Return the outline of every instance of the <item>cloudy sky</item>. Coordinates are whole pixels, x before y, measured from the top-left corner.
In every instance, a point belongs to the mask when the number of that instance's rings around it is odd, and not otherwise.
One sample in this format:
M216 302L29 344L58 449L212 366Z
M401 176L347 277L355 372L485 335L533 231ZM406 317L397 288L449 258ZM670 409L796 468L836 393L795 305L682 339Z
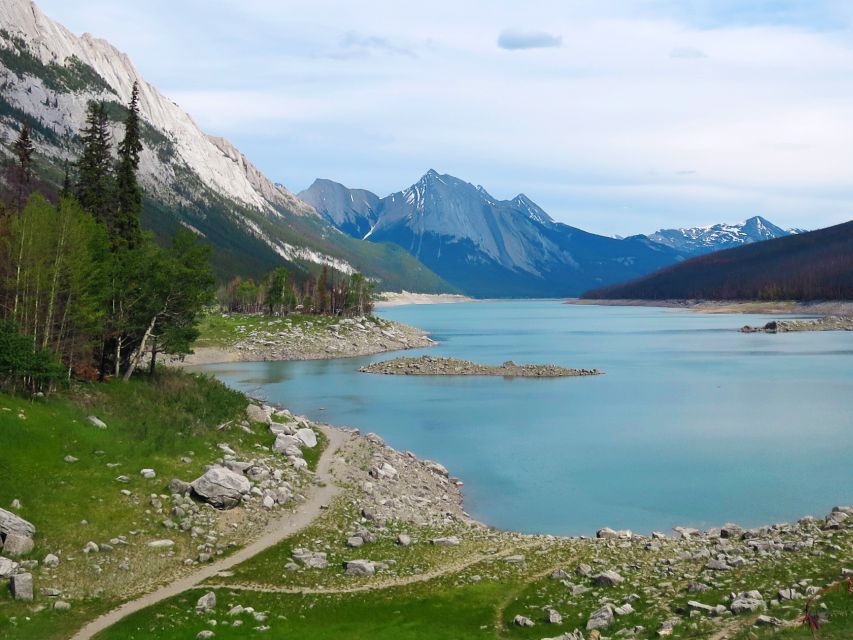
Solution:
M90 31L127 52L145 77L194 116L204 129L229 138L272 178L297 192L322 176L384 195L414 183L429 167L480 184L500 199L525 192L557 219L598 233L626 235L664 227L734 222L759 213L783 226L814 228L853 219L853 4L846 0L598 0L434 0L430 2L325 0L85 0L38 0L44 11L78 33Z

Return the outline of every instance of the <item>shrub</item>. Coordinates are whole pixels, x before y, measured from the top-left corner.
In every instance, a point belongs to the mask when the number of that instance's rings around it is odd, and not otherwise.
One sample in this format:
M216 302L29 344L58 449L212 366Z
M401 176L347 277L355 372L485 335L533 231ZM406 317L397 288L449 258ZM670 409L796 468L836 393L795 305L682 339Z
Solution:
M32 338L21 334L14 322L3 319L0 323L0 388L13 392L26 389L33 392L49 390L65 377L63 368L50 351L36 347Z

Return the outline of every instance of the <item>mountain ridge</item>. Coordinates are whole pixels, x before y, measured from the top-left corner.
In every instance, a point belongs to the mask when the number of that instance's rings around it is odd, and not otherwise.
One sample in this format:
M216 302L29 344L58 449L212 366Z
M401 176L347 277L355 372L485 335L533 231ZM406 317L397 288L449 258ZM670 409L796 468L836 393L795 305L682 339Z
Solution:
M217 246L213 259L220 279L236 275L258 277L277 266L285 265L298 275L317 271L323 264L346 274L360 270L388 289L418 289L425 292L452 291L452 287L397 247L355 241L324 221L318 212L284 187L273 183L227 139L205 133L186 112L143 78L128 56L110 43L87 33L79 37L44 13L30 0L5 0L0 8L0 157L12 158L11 145L24 121L32 125L40 178L57 193L65 163L74 162L79 152L78 135L90 100L106 102L114 141L121 138L121 124L134 82L138 82L143 143L138 177L145 193L144 225L165 240L181 224Z
M670 247L691 256L782 237L803 232L799 229L782 229L761 216L754 216L742 222L733 224L720 223L698 227L661 229L646 236L651 240Z
M359 219L359 228L370 228L364 239L399 245L463 292L476 296L562 296L579 294L584 288L637 276L682 259L678 252L642 237L618 240L590 233L553 220L544 210L523 193L510 200L496 199L482 186L476 186L456 177L430 169L412 185L383 198L370 194L379 203ZM329 180L318 181L297 196L313 203L330 203L355 197L356 191ZM350 208L346 211L326 211L329 220L359 213Z

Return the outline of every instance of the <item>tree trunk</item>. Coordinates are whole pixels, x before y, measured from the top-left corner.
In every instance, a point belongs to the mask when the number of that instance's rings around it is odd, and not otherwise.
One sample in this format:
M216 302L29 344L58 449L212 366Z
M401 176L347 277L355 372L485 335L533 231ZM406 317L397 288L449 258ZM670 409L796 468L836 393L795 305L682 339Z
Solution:
M128 368L123 377L124 382L128 381L136 368L143 354L144 354L147 342L152 334L160 314L155 314L152 319L146 331L138 348L134 353L129 364Z

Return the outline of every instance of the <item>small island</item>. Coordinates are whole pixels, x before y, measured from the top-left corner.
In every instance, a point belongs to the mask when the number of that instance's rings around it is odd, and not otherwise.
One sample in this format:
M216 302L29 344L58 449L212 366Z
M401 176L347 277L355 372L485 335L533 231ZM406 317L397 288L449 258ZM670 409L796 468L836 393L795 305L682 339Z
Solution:
M853 317L847 316L826 316L821 318L809 319L775 320L768 322L762 327L744 326L740 331L744 333L777 333L811 331L853 331Z
M501 365L485 365L459 359L425 356L420 357L404 357L372 363L359 369L363 373L391 375L452 376L490 376L513 377L570 377L599 375L603 372L596 369L581 369L567 368L554 365L544 365L534 364L520 365L508 360Z

